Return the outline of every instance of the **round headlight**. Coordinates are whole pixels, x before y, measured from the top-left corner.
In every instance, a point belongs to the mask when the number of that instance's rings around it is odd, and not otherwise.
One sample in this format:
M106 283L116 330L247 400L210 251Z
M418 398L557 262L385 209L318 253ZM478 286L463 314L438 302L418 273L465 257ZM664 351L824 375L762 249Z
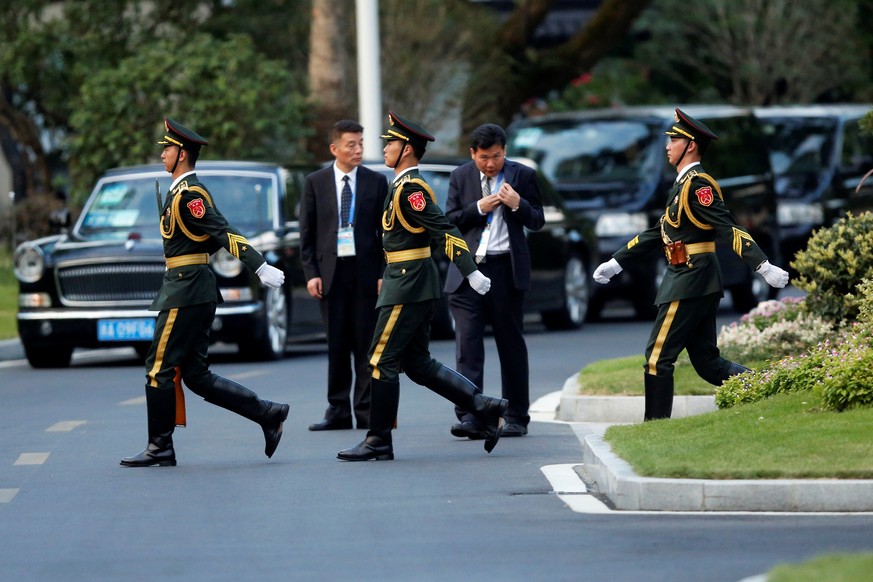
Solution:
M211 261L213 270L220 276L227 278L233 278L240 274L243 268L243 263L236 258L223 248L221 248L212 256Z
M39 281L42 277L45 271L45 263L42 250L38 246L26 243L19 246L16 250L13 257L14 271L15 276L22 282L27 283L33 283Z

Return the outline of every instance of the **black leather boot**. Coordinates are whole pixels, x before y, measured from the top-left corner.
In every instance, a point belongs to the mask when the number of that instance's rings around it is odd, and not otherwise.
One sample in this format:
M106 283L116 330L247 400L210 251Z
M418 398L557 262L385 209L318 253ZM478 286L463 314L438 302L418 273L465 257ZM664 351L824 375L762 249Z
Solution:
M146 386L146 396L149 434L147 447L137 455L123 458L120 462L121 466L134 467L163 466L177 466L172 438L175 426L175 391Z
M730 362L727 370L723 379L722 378L722 383L729 378L736 375L751 371L749 368L733 362Z
M231 380L216 375L213 384L207 391L204 399L209 402L231 411L257 423L262 427L265 440L265 453L268 458L274 454L282 435L283 424L287 417L290 409L289 405L263 400L258 397L253 391Z
M646 421L671 417L674 388L674 384L673 377L666 377L656 376L644 373L645 389L645 405L644 420Z
M370 391L371 395L369 419L370 426L366 438L356 446L339 452L336 458L347 461L394 460L392 437L392 431L396 419L399 402L399 383L390 383L375 379L370 379Z
M484 449L489 453L494 449L502 433L502 419L505 415L509 404L506 399L481 394L473 383L461 374L445 366L440 366L432 378L426 380L423 385L452 402L457 406L473 414L483 427Z

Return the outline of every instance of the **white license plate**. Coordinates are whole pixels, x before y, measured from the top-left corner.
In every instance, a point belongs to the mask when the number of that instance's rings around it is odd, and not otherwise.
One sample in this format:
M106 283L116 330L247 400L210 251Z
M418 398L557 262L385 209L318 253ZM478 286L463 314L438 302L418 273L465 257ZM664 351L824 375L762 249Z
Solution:
M149 341L153 339L156 320L153 318L139 318L135 319L104 319L98 320L98 328L97 333L99 341L133 341L140 340Z

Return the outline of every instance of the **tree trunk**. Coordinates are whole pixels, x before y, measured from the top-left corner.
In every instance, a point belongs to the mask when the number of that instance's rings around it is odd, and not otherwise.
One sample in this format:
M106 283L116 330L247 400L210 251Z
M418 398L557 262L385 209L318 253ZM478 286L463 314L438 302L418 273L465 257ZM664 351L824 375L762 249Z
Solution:
M14 108L8 100L4 91L0 90L0 126L10 139L2 139L3 150L11 169L14 190L18 202L28 196L39 193L49 193L51 189L51 178L45 154L39 138L38 130L31 121L29 116Z
M314 131L307 149L315 155L319 161L329 159L327 138L330 128L339 119L355 117L355 101L352 97L351 69L350 62L351 56L347 49L347 36L354 33L353 20L355 3L345 0L313 0L308 70L310 83L310 99L313 109L313 124Z

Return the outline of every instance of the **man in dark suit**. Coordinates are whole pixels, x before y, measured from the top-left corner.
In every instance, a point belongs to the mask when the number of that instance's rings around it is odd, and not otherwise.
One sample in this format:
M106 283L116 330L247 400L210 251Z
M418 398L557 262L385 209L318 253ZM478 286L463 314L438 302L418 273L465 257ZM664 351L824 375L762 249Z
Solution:
M363 147L362 126L355 121L343 120L335 124L331 132L330 150L335 159L335 163L306 176L300 214L301 258L310 296L319 299L327 332L328 352L328 406L323 420L309 426L311 431L351 429L353 415L358 428L368 428L370 399L367 353L376 323L376 303L384 267L381 237L381 206L387 195L387 181L383 176L362 166ZM354 368L354 391L352 395L353 373Z
M454 265L450 265L445 286L456 329L456 361L458 372L471 379L482 391L484 366L484 334L486 323L491 324L501 366L502 396L510 402L502 436L523 436L527 434L529 421L529 375L528 354L523 332L523 307L526 291L530 288L531 260L524 229L539 230L544 224L544 214L535 172L524 165L505 159L506 134L499 125L485 124L472 131L470 142L471 161L455 169L450 176L446 215L458 228L470 249L475 249L475 258L479 268L492 282L490 294L482 295L476 293ZM459 408L455 410L460 422L451 427L453 436L483 439L488 432L470 412Z
M644 421L671 417L674 389L674 362L685 348L694 368L701 378L716 386L732 376L749 370L721 357L717 344L716 317L720 300L723 294L721 272L715 250L716 238L730 243L734 252L751 268L755 269L772 287L781 288L788 283L788 273L771 263L749 233L736 222L726 205L717 181L703 170L702 159L709 146L719 138L702 123L676 108L674 125L667 131L666 153L668 162L677 168L677 178L665 201L665 212L658 223L633 238L596 269L593 278L603 285L623 270L623 266L636 261L650 260L654 249L664 250L668 266L656 298L658 313L647 344L644 368L645 406Z

